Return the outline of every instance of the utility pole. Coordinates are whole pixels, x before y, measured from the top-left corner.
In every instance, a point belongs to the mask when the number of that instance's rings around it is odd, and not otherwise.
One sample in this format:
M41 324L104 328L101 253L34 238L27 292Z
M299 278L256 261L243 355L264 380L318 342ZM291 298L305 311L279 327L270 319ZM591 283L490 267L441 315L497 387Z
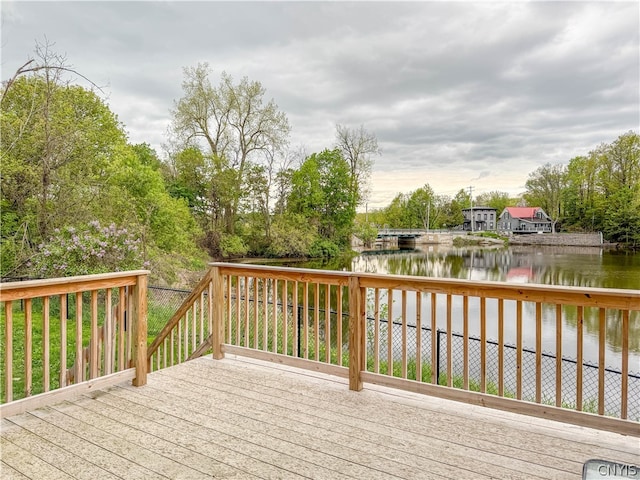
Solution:
M471 228L472 234L474 231L474 225L475 219L474 221L473 202L473 198L472 193L474 189L474 186L470 186L468 187L469 191L471 206L470 214L471 224Z

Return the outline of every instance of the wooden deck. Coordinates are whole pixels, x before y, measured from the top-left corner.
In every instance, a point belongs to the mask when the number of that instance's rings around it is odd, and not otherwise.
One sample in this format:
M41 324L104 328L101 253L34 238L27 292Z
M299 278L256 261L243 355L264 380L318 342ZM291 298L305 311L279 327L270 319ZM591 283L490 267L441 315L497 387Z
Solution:
M415 479L550 478L580 479L583 462L595 458L640 465L640 439L394 390L369 384L360 392L349 391L347 379L229 355L224 360L214 361L210 356L151 373L146 386L136 388L126 384L97 391L28 413L1 420L1 478L6 479L116 479L283 478L370 479L395 478Z

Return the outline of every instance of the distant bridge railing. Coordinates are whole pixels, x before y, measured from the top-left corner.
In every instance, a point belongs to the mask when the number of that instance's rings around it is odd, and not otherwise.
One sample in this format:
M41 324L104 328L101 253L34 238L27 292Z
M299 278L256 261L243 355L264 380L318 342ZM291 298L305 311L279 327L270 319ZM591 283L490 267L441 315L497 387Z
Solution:
M378 229L378 237L411 237L413 238L421 236L430 234L443 233L450 233L450 231L445 229L382 229Z

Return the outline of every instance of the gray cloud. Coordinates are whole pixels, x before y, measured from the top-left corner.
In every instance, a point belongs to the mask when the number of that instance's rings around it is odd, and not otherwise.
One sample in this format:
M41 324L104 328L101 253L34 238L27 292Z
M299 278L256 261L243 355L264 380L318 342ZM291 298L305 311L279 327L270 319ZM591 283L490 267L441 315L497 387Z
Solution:
M157 150L164 141L172 102L180 97L183 68L206 60L217 75L224 70L238 79L244 76L260 81L288 117L292 126L292 145L304 145L309 152L332 146L335 124L360 125L376 133L384 155L376 158L370 206L379 206L401 191L407 192L428 182L437 193L452 194L474 181L477 194L499 188L514 194L520 192L529 173L546 162L563 162L640 125L639 4L631 2L475 2L389 2L6 2L2 3L2 79L6 79L33 51L34 42L47 36L78 70L100 85L108 84L108 103L128 129L132 142L150 142Z

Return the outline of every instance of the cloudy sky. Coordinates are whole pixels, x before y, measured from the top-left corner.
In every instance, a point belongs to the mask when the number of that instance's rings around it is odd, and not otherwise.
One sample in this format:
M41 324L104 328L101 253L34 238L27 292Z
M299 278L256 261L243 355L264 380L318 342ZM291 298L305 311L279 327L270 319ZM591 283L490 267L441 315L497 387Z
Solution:
M207 61L213 69L215 84L221 71L260 82L290 120L292 149L301 146L309 153L333 146L336 123L354 127L362 125L377 136L383 154L375 159L369 207L385 206L398 192L408 192L428 183L439 194L454 195L459 189L474 185L474 195L493 190L521 193L528 174L547 162L563 163L640 125L640 7L638 2L353 2L24 2L1 0L1 80L5 80L32 55L36 41L55 43L54 50L67 55L68 63L97 84L106 86L107 102L125 126L133 143L149 142L161 155L173 102L180 97L184 67Z

